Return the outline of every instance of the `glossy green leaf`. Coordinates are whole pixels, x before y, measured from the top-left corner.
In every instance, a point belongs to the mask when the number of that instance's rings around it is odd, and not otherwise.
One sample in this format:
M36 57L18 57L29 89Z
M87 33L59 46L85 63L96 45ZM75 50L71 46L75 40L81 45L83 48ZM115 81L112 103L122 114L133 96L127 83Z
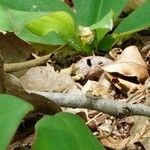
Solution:
M33 150L58 150L104 150L103 146L102 146L96 138L91 132L85 124L86 123L77 116L73 114L62 112L64 113L59 113L54 116L46 116L42 119L36 124L36 135L35 140L33 144Z
M76 11L77 16L78 24L86 26L91 26L93 24L97 23L99 21L112 10L114 13L114 19L116 19L120 13L122 11L128 0L96 0L74 0L74 7Z
M44 35L48 34L50 32L56 32L59 36L60 34L61 38L68 42L74 39L77 33L76 32L76 31L74 22L72 17L67 13L63 11L58 11L60 12L55 12L48 15L43 16L34 20L30 22L26 25L27 29L36 34L41 36Z
M113 34L114 37L117 38L122 38L127 36L133 33L146 28L150 27L150 0L147 0L142 6L138 8L133 12L119 24L119 25L115 30Z
M0 149L2 150L6 150L8 146L8 145L11 141L15 132L24 116L30 111L34 108L29 104L18 98L10 95L0 94Z

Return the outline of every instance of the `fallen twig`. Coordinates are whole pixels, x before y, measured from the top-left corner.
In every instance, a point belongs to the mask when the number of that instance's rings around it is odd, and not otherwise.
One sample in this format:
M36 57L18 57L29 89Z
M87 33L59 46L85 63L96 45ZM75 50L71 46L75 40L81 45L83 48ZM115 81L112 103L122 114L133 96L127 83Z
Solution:
M35 108L37 110L41 112L51 114L61 111L59 106L77 108L87 108L100 111L101 112L114 116L121 117L136 115L141 116L146 116L150 117L150 107L143 104L131 104L119 101L120 100L116 101L109 99L100 99L85 95L85 94L78 93L74 94L73 93L67 94L63 93L43 92L39 92L29 93L25 91L22 87L20 83L20 80L15 77L11 75L5 74L5 85L6 93L8 93L19 97L32 104Z
M65 107L82 108L86 108L98 110L98 111L109 114L109 115L121 117L126 116L134 116L132 115L146 116L150 117L150 107L143 104L130 104L123 102L116 101L108 99L95 99L89 98L83 94L67 94L59 93L41 92L35 92L35 93L43 96L54 102L59 105Z

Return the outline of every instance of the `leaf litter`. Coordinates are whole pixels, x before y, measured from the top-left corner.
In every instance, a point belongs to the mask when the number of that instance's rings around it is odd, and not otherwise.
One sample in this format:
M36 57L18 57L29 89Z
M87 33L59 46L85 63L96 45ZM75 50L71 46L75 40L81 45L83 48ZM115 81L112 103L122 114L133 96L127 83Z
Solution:
M40 66L29 69L20 79L22 85L25 90L29 92L38 91L51 92L74 93L81 93L85 94L89 91L92 96L97 97L105 98L105 99L109 98L113 100L121 99L121 101L126 101L130 97L136 93L145 86L145 82L149 77L148 68L146 62L142 57L137 47L135 46L129 46L123 50L119 49L119 54L118 51L112 59L111 54L108 58L94 55L81 58L81 59L67 68L63 68L60 70L55 70L52 64L48 64L45 66ZM86 121L88 126L99 139L102 143L102 144L108 148L115 149L131 148L135 149L139 147L144 147L146 150L150 142L147 139L150 133L149 124L149 119L146 117L133 116L119 119L119 118L110 116L106 114L99 112L87 109L76 108L76 109L67 108L63 108L63 111L65 111L77 114ZM136 97L135 101L130 100L130 103L146 103L146 94L143 90L143 99L138 101L142 96ZM147 54L145 58L146 59L148 54Z
M60 70L56 70L52 63L48 64L45 66L40 66L34 67L30 69L25 73L24 72L20 74L15 73L15 75L20 76L20 81L24 89L28 92L39 91L51 92L74 93L80 93L85 94L89 91L92 96L107 99L118 100L125 102L132 103L136 104L141 103L149 105L150 103L149 96L150 98L149 83L149 65L150 59L149 42L148 44L139 51L136 46L129 46L124 49L118 48L113 48L106 57L93 55L91 56L83 57L78 61L67 68L63 68ZM63 108L63 111L71 112L79 115L86 121L88 126L92 130L93 134L97 136L104 146L108 148L115 149L131 148L135 149L140 147L144 147L147 150L150 144L149 136L150 132L149 125L149 118L145 117L137 116L127 117L119 119L119 118L110 116L94 110L84 109L78 108L74 109L68 108ZM30 52L26 53L26 59L28 59ZM12 62L12 60L7 60L7 62Z

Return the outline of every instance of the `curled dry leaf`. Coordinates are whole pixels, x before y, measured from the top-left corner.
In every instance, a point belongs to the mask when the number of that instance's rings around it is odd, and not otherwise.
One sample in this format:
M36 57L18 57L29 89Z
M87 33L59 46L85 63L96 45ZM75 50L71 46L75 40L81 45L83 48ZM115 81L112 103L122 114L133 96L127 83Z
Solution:
M146 64L140 54L136 46L129 46L124 50L116 62L103 66L102 69L103 69L107 72L112 73L117 73L127 77L136 77L137 79L140 83L144 83L144 81L148 78L149 74L148 73L148 69Z
M120 48L113 48L113 49L109 51L109 53L110 57L114 60L118 59L118 58L122 52L123 50Z
M20 78L22 85L25 90L29 92L33 91L37 91L42 92L42 91L55 92L64 92L68 90L68 89L74 87L72 86L77 86L76 84L69 74L55 72L53 67L52 66L48 66L44 67L45 66L39 66L41 67L37 67L29 69L27 73L23 76Z

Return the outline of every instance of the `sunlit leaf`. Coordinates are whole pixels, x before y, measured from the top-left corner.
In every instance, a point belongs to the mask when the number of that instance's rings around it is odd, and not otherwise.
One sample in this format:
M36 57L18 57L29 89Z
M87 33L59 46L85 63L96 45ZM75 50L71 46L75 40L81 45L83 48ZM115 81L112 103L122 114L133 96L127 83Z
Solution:
M36 18L50 13L46 12L29 12L14 10L10 9L0 5L0 30L2 31L6 31L13 32L22 39L29 42L39 43L56 45L61 44L63 43L61 39L60 39L56 33L51 33L46 35L42 37L36 35L32 33L25 28L25 24L30 21Z
M63 11L59 11L59 12L52 13L48 15L43 16L34 20L30 22L26 25L27 29L36 34L41 36L44 35L48 34L50 32L55 32L61 36L65 41L69 41L74 39L76 33L75 29L75 25L73 20L71 16L67 13Z

